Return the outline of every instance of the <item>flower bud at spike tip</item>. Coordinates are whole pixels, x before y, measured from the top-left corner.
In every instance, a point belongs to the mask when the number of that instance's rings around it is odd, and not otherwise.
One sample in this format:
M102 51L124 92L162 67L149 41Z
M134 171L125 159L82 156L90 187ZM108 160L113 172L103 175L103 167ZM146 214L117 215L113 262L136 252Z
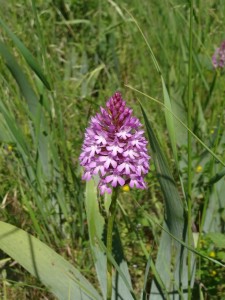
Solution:
M146 184L143 177L149 172L149 161L150 157L147 151L147 141L143 135L144 131L140 130L141 124L139 120L132 115L132 109L128 108L120 93L116 92L106 103L106 108L101 108L99 113L94 117L92 117L88 128L86 129L84 142L82 148L82 152L79 157L80 163L84 168L84 174L82 178L89 181L93 176L98 174L100 178L98 186L101 194L108 193L112 193L112 187L129 185L132 189L134 187L142 189L146 189Z

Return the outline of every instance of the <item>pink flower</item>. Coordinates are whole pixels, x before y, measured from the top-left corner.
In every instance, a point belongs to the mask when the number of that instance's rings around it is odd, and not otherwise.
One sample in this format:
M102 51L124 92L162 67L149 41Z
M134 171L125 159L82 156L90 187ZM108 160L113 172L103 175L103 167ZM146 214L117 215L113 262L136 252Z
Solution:
M112 192L112 189L109 187L108 186L106 183L100 183L99 186L101 196L102 195L106 192L109 194L113 193Z
M117 170L120 172L124 171L126 175L129 175L130 173L135 171L135 167L129 162L123 162L122 164L117 167Z
M97 113L96 116L91 118L90 124L85 133L85 137L80 158L80 163L84 168L84 174L82 178L89 181L94 175L99 175L100 179L98 186L101 194L107 193L111 193L113 187L120 186L127 184L131 186L143 189L147 186L144 181L144 175L149 171L149 161L150 157L147 152L147 141L144 136L144 131L140 129L141 125L140 121L132 115L132 109L128 108L120 93L116 92L106 103L106 108L100 108L100 113Z
M119 183L122 187L125 183L125 180L120 176L116 174L111 175L107 176L105 180L107 184L108 183L111 182L111 184L114 188L115 187L119 184L116 183Z
M122 153L124 151L123 148L122 148L117 145L110 145L112 146L107 146L106 149L111 152L112 156L116 156L118 152L119 153Z

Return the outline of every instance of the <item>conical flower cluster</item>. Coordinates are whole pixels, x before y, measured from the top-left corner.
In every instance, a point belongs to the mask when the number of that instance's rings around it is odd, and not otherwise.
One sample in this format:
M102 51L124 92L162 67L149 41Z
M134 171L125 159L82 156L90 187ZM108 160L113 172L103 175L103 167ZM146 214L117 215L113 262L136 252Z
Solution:
M116 92L108 101L105 108L100 108L101 112L91 118L90 125L86 130L84 142L82 148L82 152L80 156L80 163L84 168L84 174L82 178L89 181L93 176L98 174L100 178L99 184L100 194L111 193L113 187L128 185L132 188L135 187L142 189L147 188L143 176L148 173L149 167L149 161L150 157L147 152L147 141L143 135L144 131L139 128L142 126L138 119L132 115L132 109L128 108L120 93Z
M215 69L216 68L224 68L225 66L225 41L223 41L220 47L216 49L212 57L212 63Z

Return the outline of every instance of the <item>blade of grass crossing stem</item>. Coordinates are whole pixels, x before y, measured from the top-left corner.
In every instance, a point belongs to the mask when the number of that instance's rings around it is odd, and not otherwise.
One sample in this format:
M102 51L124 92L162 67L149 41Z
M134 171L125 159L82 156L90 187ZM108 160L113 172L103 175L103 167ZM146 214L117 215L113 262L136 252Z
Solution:
M57 298L63 300L67 299L98 300L102 299L98 293L88 280L82 276L80 272L62 257L46 245L33 236L18 228L9 224L0 221L0 249L9 255L34 276L40 280Z
M9 28L1 18L0 19L0 24L4 29L10 38L11 38L15 45L19 50L22 55L30 67L40 79L46 87L46 88L50 90L50 85L39 65L31 53L25 46L22 42Z
M173 178L167 164L157 139L148 120L147 116L143 107L141 105L141 108L144 118L154 161L162 192L164 197L165 207L165 221L164 226L176 237L181 240L186 240L186 232L185 213L184 206L181 200ZM156 263L156 268L161 277L162 280L167 289L167 291L174 294L174 299L179 299L179 294L182 293L183 297L186 298L186 293L188 284L186 260L187 256L187 252L182 245L174 241L164 233L162 233ZM159 287L155 281L152 286L150 298L153 299L159 299L165 297L162 290ZM171 274L171 268L173 264L173 271Z
M106 254L107 250L104 245L106 241L106 226L105 221L99 210L100 200L97 196L97 187L93 180L86 183L86 190L85 205L87 217L89 232L89 236L94 259L96 271L101 288L104 299L106 298L107 290L107 285L106 276L107 272L106 263ZM118 268L115 267L116 271L113 277L113 294L112 298L117 297L122 300L133 300L130 290L131 284L126 284L131 282L129 273L126 261L124 259L120 240L119 235L117 230L115 230L113 240L113 256L118 266ZM125 282L122 274L125 274L126 281ZM121 270L121 273L117 272Z

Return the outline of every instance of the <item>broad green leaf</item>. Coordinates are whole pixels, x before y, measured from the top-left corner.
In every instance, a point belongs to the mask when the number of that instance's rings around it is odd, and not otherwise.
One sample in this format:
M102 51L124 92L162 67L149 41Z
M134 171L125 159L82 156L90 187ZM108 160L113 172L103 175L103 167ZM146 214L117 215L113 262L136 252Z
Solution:
M9 28L1 18L0 19L0 24L4 29L8 35L13 41L15 45L19 50L31 68L36 74L47 88L50 90L50 85L39 65L31 53L25 46L21 41Z
M93 180L86 183L86 195L85 204L88 223L90 241L94 259L95 266L104 299L106 299L107 285L106 276L107 272L106 263L107 262L106 255L106 249L104 245L105 244L106 232L105 220L99 210L99 200L97 196L97 187ZM134 298L131 294L131 281L126 261L125 261L119 236L118 232L116 229L113 241L113 257L110 258L116 270L113 281L113 291L112 300L116 297L121 300L133 300ZM106 205L103 204L105 211L105 215L108 206L107 202ZM111 201L108 196L104 201Z
M170 231L173 236L180 240L186 240L185 214L184 205L181 200L173 178L169 169L165 158L145 112L142 106L141 107L145 122L153 157L159 181L164 198L165 208L165 219L164 228ZM188 284L186 259L187 257L187 251L183 246L172 239L166 232L162 232L156 263L156 268L161 278L169 293L173 293L175 299L179 299L182 294L182 297L187 298L187 292ZM151 290L150 299L164 299L165 295L156 279L153 283Z
M102 299L93 286L82 276L80 272L61 256L39 240L26 232L12 225L0 221L0 249L10 256L15 260L34 276L40 280L58 299L63 300L69 299L84 300L98 300Z

